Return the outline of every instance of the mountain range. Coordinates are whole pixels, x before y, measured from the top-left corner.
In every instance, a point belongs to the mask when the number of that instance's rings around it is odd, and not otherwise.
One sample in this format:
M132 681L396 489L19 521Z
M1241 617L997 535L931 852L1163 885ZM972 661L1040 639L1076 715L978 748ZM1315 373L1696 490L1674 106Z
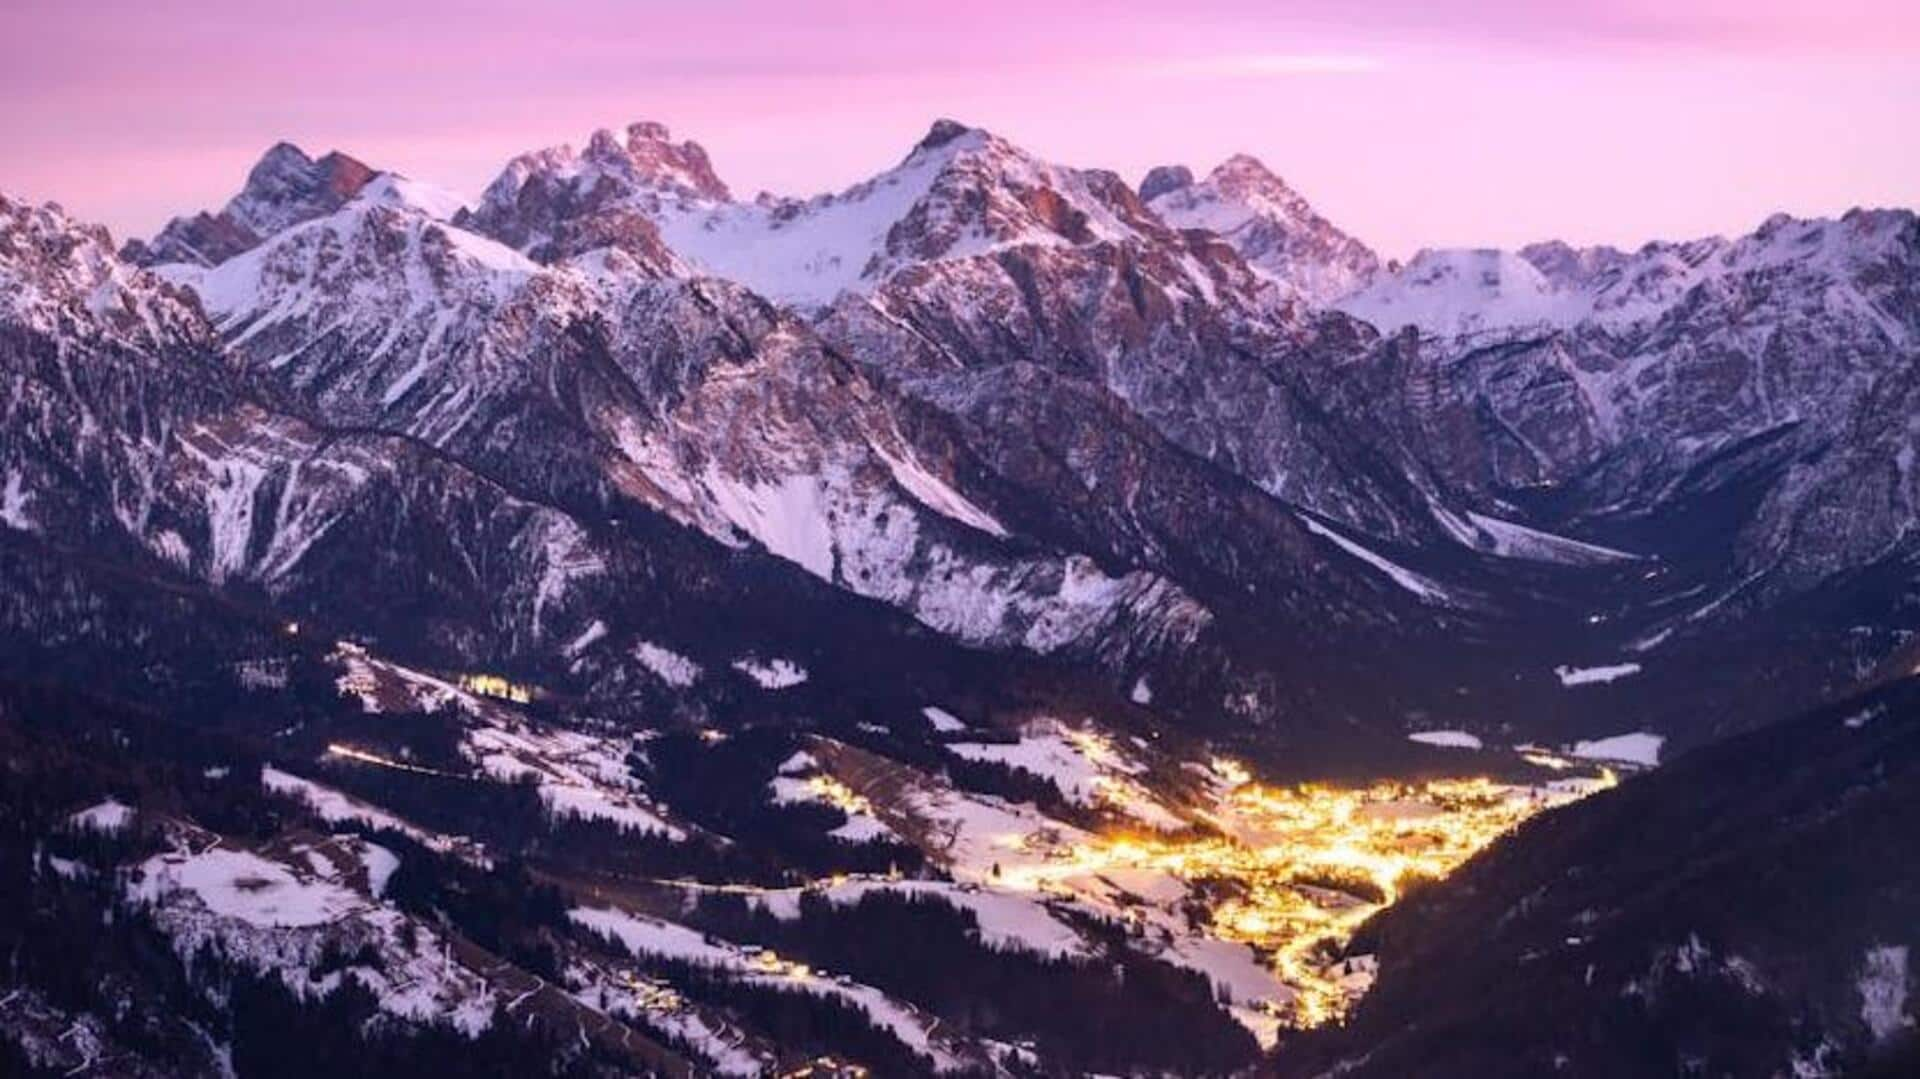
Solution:
M1484 1018L1389 1037L1421 998L1507 954L1447 955L1506 893L1606 860L1601 842L1707 788L1726 812L1776 813L1751 761L1781 759L1777 723L1910 675L1920 623L1920 217L1900 208L1764 221L1748 236L1615 248L1423 251L1400 265L1343 232L1253 156L1124 177L1045 161L995 134L942 119L894 166L836 194L740 199L701 147L649 122L514 157L475 202L343 154L273 146L229 202L123 244L56 207L0 198L0 352L8 387L0 431L1 715L33 778L0 788L19 820L17 909L62 919L138 907L147 927L99 947L86 985L24 977L0 1030L33 1068L132 1060L148 1074L214 1074L222 1052L288 1070L261 1033L387 1018L372 1053L399 1062L509 1036L490 1010L543 991L538 1043L486 1050L578 1069L756 1072L804 1065L993 1073L1341 1068L1429 1058L1481 1075L1488 1060L1444 1048ZM1599 759L1651 772L1546 815L1315 963L1379 954L1380 984L1343 1028L1291 1037L1306 992L1185 911L1219 891L1204 880L1107 879L1020 893L1006 834L1222 833L1238 768L1275 784L1490 773L1547 791L1557 771ZM1705 1060L1730 1075L1858 1066L1909 1041L1910 1012L1860 1021L1855 965L1898 953L1902 1003L1915 878L1902 868L1863 900L1888 933L1805 975L1805 941L1747 940L1772 1040L1743 1049L1619 1024L1650 1056L1564 1055L1584 1075ZM924 985L836 940L861 926L938 941L959 988ZM665 880L777 890L854 874L782 919L661 892ZM993 995L1016 979L1105 1014L1161 1017L1110 1043ZM1820 800L1889 778L1887 758L1822 745L1802 766ZM1678 925L1596 892L1619 964ZM259 878L353 932L300 936L321 922L226 902ZM792 973L776 950L846 970L805 1006L759 983ZM1667 881L1698 851L1656 845L1620 869ZM1567 1008L1578 950L1552 947L1536 970ZM660 1012L606 1000L639 980L686 1003ZM1909 729L1910 701L1881 689L1879 733ZM99 759L51 744L43 714L59 714ZM101 804L129 810L125 829L70 824ZM421 973L424 938L461 963ZM221 841L255 861L225 878ZM1204 1031L1214 1054L1166 1055Z

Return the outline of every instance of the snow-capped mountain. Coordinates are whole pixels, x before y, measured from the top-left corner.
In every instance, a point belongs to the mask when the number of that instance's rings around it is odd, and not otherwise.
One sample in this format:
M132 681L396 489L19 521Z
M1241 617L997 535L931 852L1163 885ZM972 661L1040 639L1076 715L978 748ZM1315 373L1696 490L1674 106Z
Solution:
M1610 521L1660 517L1684 502L1697 505L1700 486L1755 482L1756 519L1736 527L1738 577L1783 573L1804 587L1812 573L1859 566L1896 550L1915 502L1904 462L1912 435L1903 419L1917 319L1911 283L1920 249L1920 220L1905 211L1856 211L1836 220L1773 219L1740 240L1650 246L1634 256L1533 247L1527 256L1495 253L1416 260L1402 274L1342 302L1350 311L1393 310L1377 321L1424 320L1425 339L1400 342L1414 364L1440 366L1432 385L1407 381L1398 407L1479 432L1479 450L1429 457L1449 486L1475 490L1492 512L1496 500L1543 509L1598 536ZM1828 500L1856 498L1847 537L1789 524Z
M1163 166L1148 172L1139 189L1146 206L1172 226L1213 232L1228 242L1255 271L1274 282L1287 295L1321 307L1368 284L1381 270L1381 260L1370 249L1326 220L1300 195L1252 155L1240 154L1228 158L1198 182L1184 166Z
M1598 622L1565 611L1566 647L1644 645L1797 597L1832 575L1897 559L1908 495L1846 537L1796 526L1822 500L1874 491L1841 456L1792 457L1809 433L1773 441L1767 431L1831 431L1897 373L1910 215L1868 213L1829 223L1776 222L1742 241L1650 246L1636 255L1542 245L1523 254L1428 255L1341 301L1352 312L1396 289L1433 324L1426 339L1379 337L1351 318L1271 301L1275 254L1364 273L1366 258L1251 158L1233 158L1203 181L1157 171L1146 203L1110 174L1049 164L989 133L942 121L894 168L835 196L737 203L700 148L651 123L515 159L472 212L420 182L380 174L328 213L284 196L295 155L278 146L255 168L234 219L267 226L262 206L301 204L273 236L217 265L163 268L213 320L209 341L286 415L328 428L416 440L584 520L622 502L691 527L724 547L750 542L839 588L888 602L964 642L1069 647L1120 668L1195 647L1202 627L1280 607L1309 623L1407 625L1404 603L1440 618L1527 622L1542 596L1506 581L1525 563L1588 577L1639 559L1687 560L1672 586L1706 593L1691 619L1653 603ZM1757 410L1700 398L1713 357L1770 347L1736 320L1753 307L1831 351L1872 357L1843 392ZM1644 533L1702 484L1718 490L1737 476L1742 490L1767 490L1759 513L1714 524L1713 543L1672 546ZM1888 426L1881 437L1896 462L1907 437ZM1779 289L1821 298L1817 307L1773 299ZM1263 666L1235 645L1219 662ZM1725 448L1753 445L1759 472ZM1295 238L1277 247L1254 235L1276 230ZM521 625L522 645L552 630Z
M667 128L654 122L629 124L624 141L609 130L595 131L583 152L564 144L515 157L488 188L476 209L456 220L464 227L493 237L542 261L553 261L608 246L657 269L668 269L671 260L657 233L657 220L670 208L691 209L729 201L729 191L714 173L703 149L694 142L672 143Z
M599 514L610 497L661 513L729 545L752 541L820 578L898 603L936 627L976 642L1028 642L1044 652L1073 643L1125 610L1144 620L1140 633L1190 639L1205 612L1152 573L1110 579L1085 559L1037 561L1005 545L1008 529L946 477L954 450L916 447L901 433L904 420L859 373L825 351L804 326L729 283L655 278L602 249L543 268L508 248L381 197L375 189L335 214L287 231L266 245L203 274L194 282L235 352L293 400L335 426L370 426L423 440L498 474L511 474L563 505ZM959 573L910 574L908 565L944 565Z
M1378 536L1403 539L1429 527L1423 507L1402 476L1354 458L1352 444L1304 399L1295 372L1311 362L1292 358L1306 352L1344 353L1359 343L1351 326L1320 327L1277 299L1231 245L1210 233L1171 229L1112 174L1051 166L987 133L958 134L939 126L927 141L962 147L913 220L961 217L973 206L1054 206L1061 220L1099 223L1067 240L1059 230L1030 218L981 251L934 246L932 255L891 271L864 295L846 295L818 319L822 331L849 353L877 366L943 409L978 407L1011 370L1030 365L1050 369L1061 386L1085 385L1118 398L1169 440L1275 495Z
M1762 274L1797 276L1805 288L1819 288L1823 280L1851 292L1859 275L1891 255L1906 216L1896 211L1857 211L1840 220L1800 220L1777 214L1749 235L1730 240L1716 237L1681 243L1652 242L1632 254L1608 247L1574 248L1558 241L1531 245L1516 252L1493 250L1423 250L1403 267L1334 301L1335 306L1392 334L1409 325L1427 334L1449 337L1489 332L1568 327L1587 322L1620 332L1658 320L1699 288L1714 289L1731 280ZM1860 298L1835 296L1836 304L1861 304Z
M453 1020L465 1039L538 1000L536 1028L671 1072L801 1066L772 1035L805 1007L822 1056L854 1047L898 1068L1169 1068L1166 1037L1091 1042L1049 1020L987 1016L856 952L834 980L776 952L845 917L919 937L932 917L963 971L1023 963L1022 976L1214 1038L1220 1070L1248 1064L1294 991L1187 907L1213 894L1195 881L1073 869L1113 821L1168 833L1231 819L1238 754L1295 779L1418 768L1494 745L1691 746L1907 667L1920 621L1920 426L1920 218L1895 210L1766 223L1749 237L1644 247L1429 253L1389 269L1246 155L1204 177L1159 168L1136 191L1110 172L1051 163L992 133L941 120L895 166L828 196L737 200L700 147L648 122L514 158L473 207L421 181L275 146L229 205L125 248L56 209L0 200L0 559L0 726L24 680L141 701L163 719L151 775L130 744L146 719L102 721L124 791L169 790L141 849L20 855L35 890L89 879L91 901L136 915L187 962L212 942L224 956L193 1009L314 989L362 1032ZM0 1005L0 1031L109 1028L36 994L26 1020ZM1566 759L1474 760L1474 766L1564 771ZM378 835L303 837L312 815ZM981 957L989 941L1039 948L1040 958ZM790 880L864 874L791 896ZM523 857L573 906L535 889Z
M633 123L624 143L607 130L594 133L583 155L563 146L516 158L489 188L472 220L473 227L550 260L570 252L553 246L555 230L584 228L586 222L638 211L654 223L668 247L698 272L732 279L773 300L809 308L824 307L845 291L869 292L900 267L1036 243L1069 244L1119 237L1131 228L1090 190L1105 180L1042 163L989 133L941 120L898 166L840 193L802 200L764 196L752 202L734 201L697 143L672 143L664 125Z

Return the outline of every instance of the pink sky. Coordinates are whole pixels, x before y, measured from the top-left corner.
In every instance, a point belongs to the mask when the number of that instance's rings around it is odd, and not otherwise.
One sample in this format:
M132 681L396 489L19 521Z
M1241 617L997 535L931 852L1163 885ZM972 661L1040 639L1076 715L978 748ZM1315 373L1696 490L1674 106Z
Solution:
M1854 205L1920 206L1920 4L1911 0L1534 2L1159 0L785 4L737 0L331 3L8 0L0 17L0 191L53 200L124 235L148 233L171 214L222 204L266 145L284 138L476 194L511 154L648 117L703 143L734 190L805 194L841 187L895 162L940 115L991 128L1053 161L1115 169L1133 181L1150 165L1182 161L1201 171L1235 150L1257 154L1339 224L1392 256L1430 245L1513 245L1545 237L1624 244L1750 229L1772 211L1831 215Z

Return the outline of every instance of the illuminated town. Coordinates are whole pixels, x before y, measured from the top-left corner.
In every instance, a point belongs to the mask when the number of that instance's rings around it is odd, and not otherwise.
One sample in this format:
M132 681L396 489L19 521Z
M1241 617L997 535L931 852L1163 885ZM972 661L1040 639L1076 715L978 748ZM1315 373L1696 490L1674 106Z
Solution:
M1158 872L1183 881L1206 904L1205 935L1251 945L1293 994L1277 1016L1284 1026L1313 1027L1340 1018L1371 982L1371 958L1342 958L1342 948L1365 919L1400 898L1416 882L1443 877L1482 848L1535 814L1616 784L1613 772L1599 768L1590 779L1557 781L1547 788L1506 785L1482 778L1405 782L1383 781L1355 789L1313 784L1277 788L1253 784L1244 768L1224 760L1213 767L1228 786L1210 819L1215 835L1114 834L1062 848L1046 849L1044 836L1010 837L1010 845L1041 858L1018 862L1003 870L996 881L1002 887L1064 894L1075 889L1071 882L1127 873Z

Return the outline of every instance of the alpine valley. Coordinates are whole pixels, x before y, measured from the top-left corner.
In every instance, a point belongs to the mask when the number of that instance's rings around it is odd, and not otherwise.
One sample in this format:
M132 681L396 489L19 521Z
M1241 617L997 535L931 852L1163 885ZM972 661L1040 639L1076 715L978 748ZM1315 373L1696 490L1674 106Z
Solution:
M1760 221L1750 234L1615 248L1423 251L1403 264L1377 256L1251 156L1122 176L1043 160L993 133L941 119L894 165L843 191L801 199L734 192L701 146L648 122L512 158L475 203L343 153L272 146L230 201L123 244L59 208L0 199L0 1073L121 1076L446 1075L1897 1075L1920 1067L1913 958L1920 934L1920 218L1906 208Z

